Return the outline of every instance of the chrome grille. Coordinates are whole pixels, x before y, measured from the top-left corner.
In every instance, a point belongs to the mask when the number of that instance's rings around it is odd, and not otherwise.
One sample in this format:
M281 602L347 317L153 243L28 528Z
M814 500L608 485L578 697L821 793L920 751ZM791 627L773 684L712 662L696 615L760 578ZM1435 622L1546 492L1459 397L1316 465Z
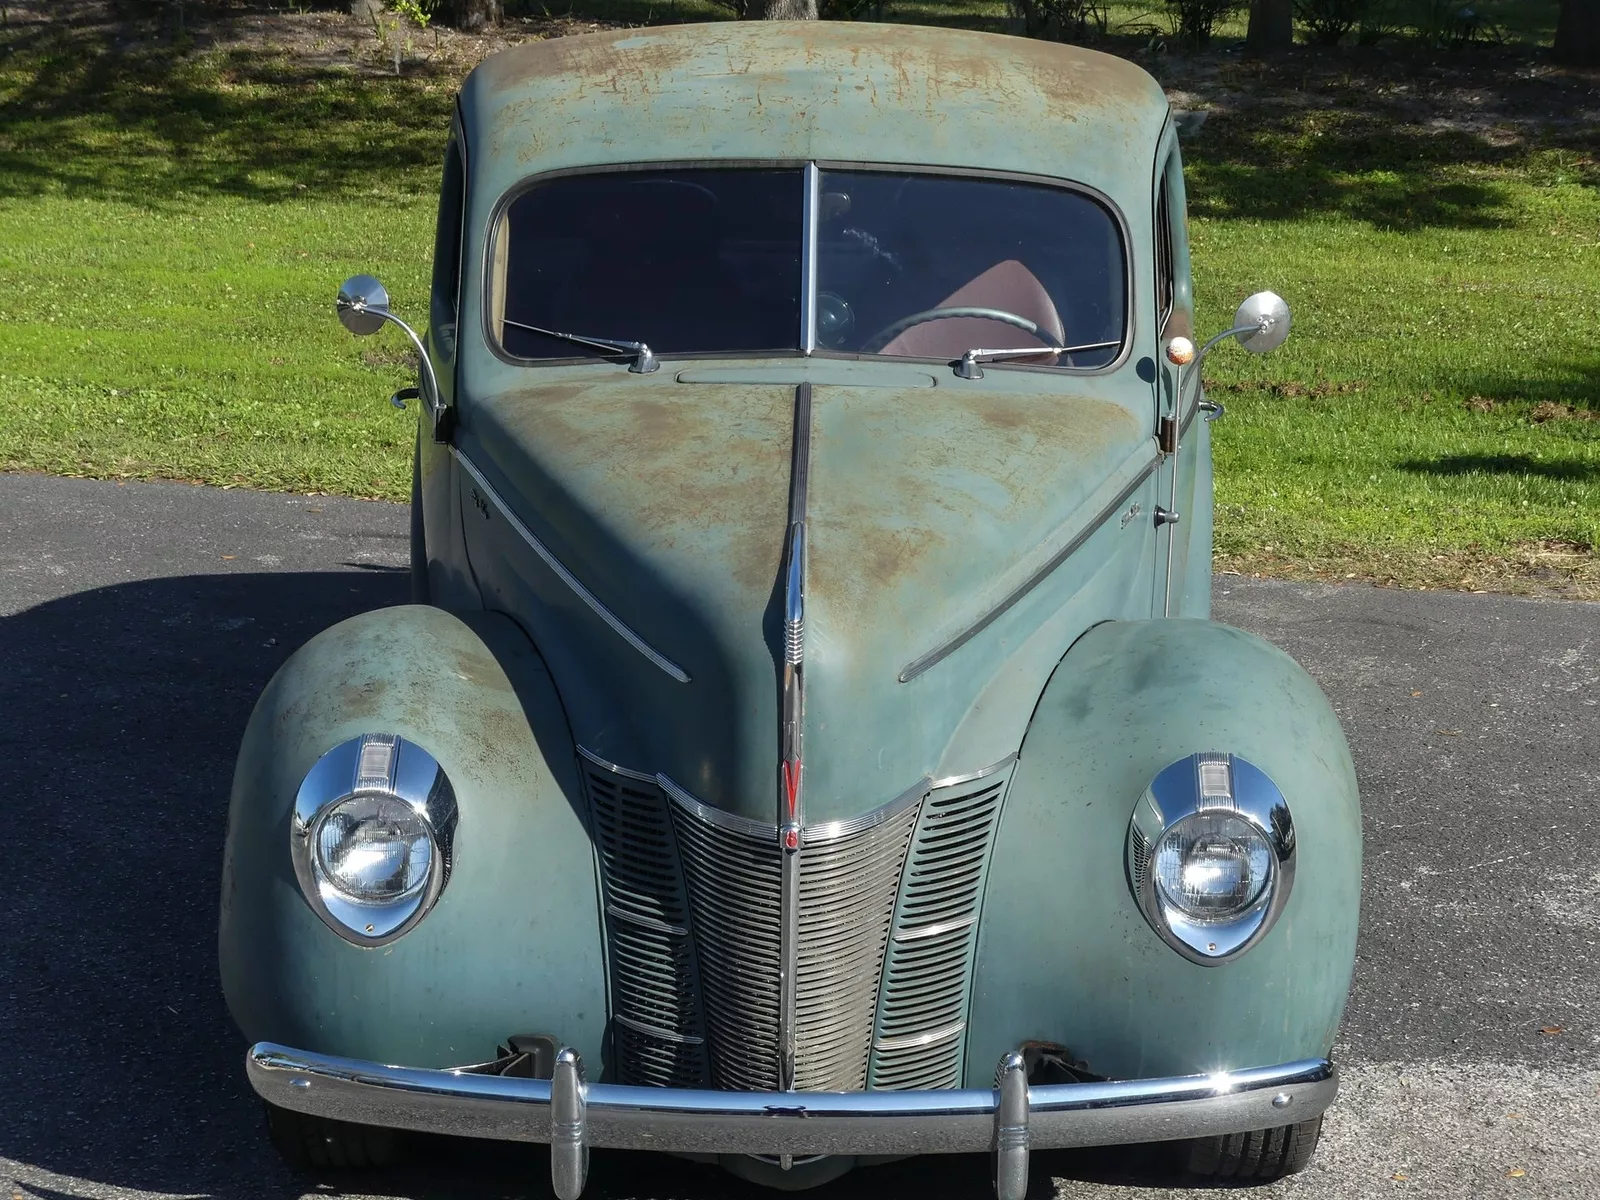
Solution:
M779 941L780 933L780 856L775 829L737 818L700 804L669 784L673 816L689 898L708 1025L711 1079L719 1089L774 1090L778 1088Z
M647 1085L777 1091L781 1087L779 1042L782 855L776 826L741 818L701 803L667 778L626 770L582 751L605 907L613 1041L619 1081ZM805 827L801 853L794 1088L809 1091L960 1086L973 950L983 881L1010 764L974 782L927 791L926 783L861 819Z
M936 789L923 803L904 872L884 967L871 1057L870 1086L877 1089L960 1087L973 954L987 866L1010 769L1010 765L974 781Z
M620 1083L663 1086L704 1086L708 1080L702 1016L689 918L665 796L654 779L590 760L583 763L602 884L611 992L611 1005Z
M923 793L921 787L875 814L872 825L845 827L837 833L809 833L801 853L795 1087L802 1090L860 1090L865 1089L870 1038L886 944L907 847Z

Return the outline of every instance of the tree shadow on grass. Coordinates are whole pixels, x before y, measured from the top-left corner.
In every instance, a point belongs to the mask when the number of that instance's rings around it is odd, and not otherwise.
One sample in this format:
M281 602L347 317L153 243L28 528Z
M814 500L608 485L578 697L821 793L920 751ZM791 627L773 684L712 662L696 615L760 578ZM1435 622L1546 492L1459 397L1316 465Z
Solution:
M225 194L266 201L435 190L455 86L421 87L416 78L385 77L247 47L196 54L156 39L120 48L117 26L33 26L0 67L0 198L52 192L152 206L180 193Z
M1485 454L1465 453L1440 456L1434 460L1411 459L1396 464L1401 470L1444 476L1460 476L1482 474L1531 475L1553 480L1582 481L1600 478L1600 463L1588 463L1569 460L1551 460L1520 453Z
M1442 378L1441 383L1453 390L1494 407L1501 405L1534 406L1534 420L1557 419L1560 408L1574 410L1588 420L1600 414L1600 358L1590 362L1573 363L1554 370L1544 367L1536 374L1509 372L1494 375L1474 374ZM1557 407L1543 416L1538 414L1538 406Z

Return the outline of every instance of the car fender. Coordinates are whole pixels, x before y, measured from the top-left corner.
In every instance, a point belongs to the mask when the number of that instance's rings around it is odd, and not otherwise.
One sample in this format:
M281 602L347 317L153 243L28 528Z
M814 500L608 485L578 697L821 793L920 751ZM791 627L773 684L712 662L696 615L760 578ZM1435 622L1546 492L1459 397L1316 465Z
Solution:
M276 1041L319 1052L423 1068L486 1061L511 1034L551 1034L598 1065L605 1040L606 999L596 875L574 749L558 696L540 657L519 627L506 616L411 605L368 613L332 626L292 655L267 686L247 725L234 778L225 852L219 944L222 983L232 1017L248 1039ZM348 739L370 732L395 733L434 755L453 784L459 811L451 875L433 910L400 938L376 948L360 948L334 933L312 910L297 885L290 857L290 814L300 782L322 754Z
M1003 1053L1029 1041L1057 1042L1093 1073L1111 1078L1140 1078L1262 1066L1327 1056L1342 1014L1354 964L1361 871L1361 824L1355 772L1339 721L1316 682L1286 654L1259 638L1227 626L1196 619L1104 623L1083 634L1057 666L1032 719L1004 805L984 900L968 1039L968 1086L987 1075ZM1134 806L1159 770L1193 752L1229 751L1261 767L1283 792L1294 820L1298 851L1294 885L1280 919L1256 944L1222 965L1200 965L1178 955L1152 930L1133 898L1125 863L1129 824Z

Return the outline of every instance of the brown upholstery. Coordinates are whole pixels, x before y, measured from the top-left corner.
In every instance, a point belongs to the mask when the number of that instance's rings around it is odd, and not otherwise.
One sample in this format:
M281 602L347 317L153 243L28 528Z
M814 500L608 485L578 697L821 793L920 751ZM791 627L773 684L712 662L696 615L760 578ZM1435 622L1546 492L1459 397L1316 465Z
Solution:
M1007 260L993 266L946 297L937 307L983 307L1003 310L1033 321L1051 340L1050 344L1014 326L998 321L979 318L942 318L928 321L903 331L884 347L880 354L953 359L974 348L1019 349L1048 344L1065 345L1065 334L1061 318L1042 283L1018 260ZM1056 356L1043 354L1038 361L1053 363Z

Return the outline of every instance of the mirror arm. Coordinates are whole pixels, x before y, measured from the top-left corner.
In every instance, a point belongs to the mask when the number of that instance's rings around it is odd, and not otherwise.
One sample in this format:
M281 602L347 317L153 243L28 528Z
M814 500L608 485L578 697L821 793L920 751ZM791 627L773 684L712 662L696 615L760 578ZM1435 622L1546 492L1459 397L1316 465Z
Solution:
M407 336L418 353L423 375L427 386L425 400L433 417L435 439L439 440L438 435L442 427L441 416L444 408L435 370L430 357L420 337L411 326L386 308L368 308L364 310L399 327Z
M1202 346L1190 364L1178 367L1178 377L1173 393L1173 412L1163 421L1162 450L1169 455L1169 494L1167 507L1157 506L1155 516L1156 526L1176 524L1181 518L1176 506L1178 487L1178 470L1185 392L1191 378L1195 380L1198 393L1201 368L1209 351L1223 341L1241 334L1258 333L1266 328L1267 322L1239 325L1215 335ZM1172 582L1174 555L1175 533L1169 530L1166 556L1163 616L1171 617Z
M1244 334L1252 334L1264 331L1268 323L1264 321L1259 323L1240 325L1219 333L1206 342L1197 353L1193 362L1183 370L1183 382L1186 386L1191 378L1196 381L1195 390L1199 390L1200 370L1209 352L1222 341ZM1178 388L1175 395L1174 418L1181 420L1185 401L1184 388Z

